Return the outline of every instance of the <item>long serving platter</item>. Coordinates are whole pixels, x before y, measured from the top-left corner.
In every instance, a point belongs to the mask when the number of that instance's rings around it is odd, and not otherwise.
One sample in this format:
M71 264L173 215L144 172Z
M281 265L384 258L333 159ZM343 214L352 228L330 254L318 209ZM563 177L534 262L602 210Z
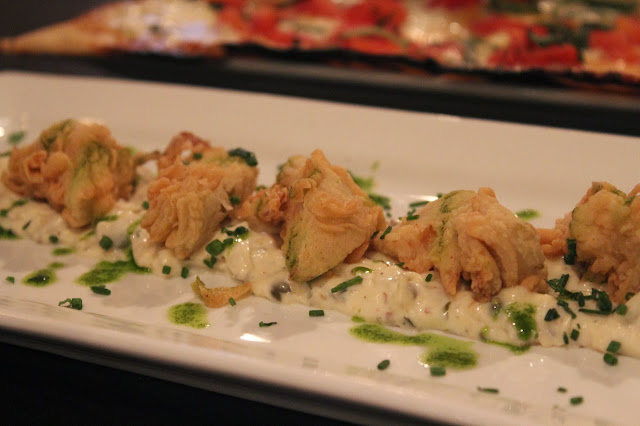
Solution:
M360 419L367 410L418 419L470 424L634 424L634 391L640 383L640 361L623 356L615 368L603 363L601 353L581 348L534 348L519 356L503 348L475 342L479 365L468 371L449 371L445 377L432 377L419 361L423 348L369 343L354 338L348 331L354 325L350 317L329 310L321 319L308 316L309 307L277 304L255 297L244 299L235 306L207 310L208 328L198 329L170 322L168 312L173 305L199 301L186 279L132 274L111 285L112 295L104 298L73 282L97 260L77 254L61 259L52 255L52 246L24 240L0 242L0 339L221 392L339 418ZM223 147L251 149L259 159L260 184L272 184L278 165L293 154L307 155L319 147L333 163L374 180L376 192L391 197L394 217L403 215L410 200L456 189L493 188L500 202L514 211L533 209L540 213L533 225L548 226L571 209L593 180L606 180L628 191L637 183L636 167L640 152L640 140L632 137L479 120L215 89L98 78L64 77L4 71L0 76L3 99L0 115L3 152L11 147L9 135L22 131L27 142L53 122L69 117L98 119L109 127L119 143L145 150L162 149L174 134L187 129ZM40 289L21 284L22 277L55 261L63 261L55 284ZM71 297L83 298L83 310L64 309L58 302ZM375 368L382 359L391 359L391 368L380 370ZM259 322L276 321L278 327L259 327ZM583 397L580 405L571 404L572 397ZM477 389L500 389L495 395ZM16 278L13 284L4 280L9 276Z

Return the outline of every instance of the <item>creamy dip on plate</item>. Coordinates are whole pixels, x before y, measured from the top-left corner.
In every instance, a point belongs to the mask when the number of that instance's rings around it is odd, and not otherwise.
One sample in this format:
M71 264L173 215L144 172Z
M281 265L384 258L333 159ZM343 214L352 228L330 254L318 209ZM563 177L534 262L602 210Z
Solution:
M0 222L3 238L27 238L50 246L52 250L64 248L70 253L93 257L102 261L132 261L138 267L158 275L192 277L198 275L207 286L215 287L218 283L206 279L211 272L224 273L237 284L250 282L253 294L278 303L308 305L315 308L333 310L371 322L421 331L436 330L504 346L519 354L535 343L544 346L581 346L604 352L611 351L611 342L620 343L615 353L640 358L640 299L633 295L622 307L613 305L606 316L590 297L593 291L605 291L601 286L581 280L572 267L565 264L562 259L546 261L551 285L545 294L535 293L519 286L503 289L488 302L475 301L471 292L462 288L454 297L446 293L436 272L420 274L405 269L391 259L372 251L357 263L339 265L318 278L306 283L290 281L279 236L251 230L246 223L228 223L212 238L224 243L224 249L214 255L208 246L202 247L186 260L178 260L170 250L149 240L149 234L139 224L145 212L146 186L153 174L143 170L134 195L127 201L120 200L108 215L91 227L80 230L69 229L58 213L45 203L21 198L0 184ZM7 167L6 157L0 160L0 171ZM583 293L586 300L566 295ZM559 282L564 293L561 298L557 287Z

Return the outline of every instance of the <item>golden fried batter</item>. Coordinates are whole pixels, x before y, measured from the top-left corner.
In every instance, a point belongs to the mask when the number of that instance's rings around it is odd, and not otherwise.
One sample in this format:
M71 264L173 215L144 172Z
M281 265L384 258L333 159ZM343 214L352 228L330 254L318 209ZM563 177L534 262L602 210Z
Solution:
M70 119L55 124L43 131L35 142L23 148L13 148L8 168L2 176L3 183L16 193L33 198L46 200L54 209L60 211L67 224L72 227L82 227L105 215L114 205L118 198L129 198L133 189L136 163L143 156L133 157L129 150L118 145L105 126L95 123L88 123Z
M456 294L460 278L471 282L471 289L478 299L486 300L496 293L503 287L522 285L534 291L544 291L547 274L538 237L533 226L520 219L497 201L492 189L482 187L477 193L473 191L454 191L424 206L409 219L405 217L387 233L375 238L374 246L383 253L395 257L411 270L423 273L435 268L439 271L444 288L450 294Z
M159 175L148 187L149 209L140 225L149 232L152 241L160 243L173 250L177 258L182 259L186 258L211 238L220 224L228 215L231 210L254 190L258 172L257 167L248 165L246 160L239 156L231 155L224 149L210 147L209 143L190 133L184 132L174 137L166 150L158 160Z
M548 237L542 243L560 248L550 253L557 256L568 253L567 237L576 241L576 260L586 266L585 278L591 281L607 283L607 290L612 300L619 303L624 302L626 294L640 292L640 199L636 196L640 191L640 185L636 186L628 195L607 182L594 182L591 187L566 219L558 222L553 230L539 230L540 235Z
M331 165L320 150L315 150L300 169L294 164L290 173L280 173L279 182L291 181L288 204L281 233L284 243L282 247L291 278L296 281L308 281L322 274L345 260L354 261L364 253L371 241L371 236L375 231L384 229L386 222L383 212L353 180L347 171L343 168ZM301 164L300 157L294 157L297 165Z
M195 281L192 282L191 287L195 294L201 297L205 303L206 306L212 308L219 308L230 304L230 299L236 301L248 296L252 293L251 283L246 283L231 287L220 287L208 288L197 275Z
M288 188L279 184L275 184L271 187L261 189L251 195L237 208L232 211L231 217L239 221L246 221L252 229L273 234L277 234L284 219L286 210L288 203Z
M232 212L232 218L245 221L254 229L274 234L278 233L285 217L285 213L288 207L289 195L289 191L292 184L297 180L301 178L303 169L307 161L307 157L296 155L289 158L284 164L280 166L279 171L276 177L276 183L269 188L264 188L259 190L247 198L243 204Z

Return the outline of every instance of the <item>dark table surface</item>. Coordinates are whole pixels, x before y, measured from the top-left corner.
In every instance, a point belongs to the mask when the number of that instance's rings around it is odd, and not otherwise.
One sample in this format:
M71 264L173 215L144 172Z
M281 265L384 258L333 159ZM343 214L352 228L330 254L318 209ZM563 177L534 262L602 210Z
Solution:
M113 58L57 58L37 56L0 57L0 70L21 70L61 74L101 76L228 88L322 99L343 102L558 127L640 136L640 97L567 88L539 79L501 81L497 79L466 81L453 81L445 76L428 77L396 74L392 72L329 67L306 59L277 56L244 55L223 62L202 59L180 60L165 57L121 56ZM335 424L345 421L363 422L410 423L411 419L360 407L359 415L351 416L347 410L335 412L296 407L301 411L278 407L287 396L285 391L278 399L255 398L263 402L252 401L152 377L147 374L110 367L108 362L97 364L83 361L83 351L61 351L63 356L41 349L48 346L0 330L0 374L8 394L3 405L3 424L43 424L64 422L68 424L195 424L212 423L235 424ZM22 0L18 2L4 2L0 19L0 36L11 36L67 18L104 2L104 0L69 0L62 2L43 2L39 0ZM309 396L309 404L327 405L328 401L317 400Z

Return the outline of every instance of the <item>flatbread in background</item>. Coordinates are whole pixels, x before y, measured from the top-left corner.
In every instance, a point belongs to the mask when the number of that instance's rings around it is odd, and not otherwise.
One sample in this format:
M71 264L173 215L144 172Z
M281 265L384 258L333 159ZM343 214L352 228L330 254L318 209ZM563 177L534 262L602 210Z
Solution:
M435 63L444 73L518 76L533 72L552 77L603 85L618 84L627 87L640 87L640 0L282 0L130 0L106 4L74 19L1 41L1 52L15 54L35 53L44 54L102 55L112 52L152 53L179 56L223 57L231 45L235 51L256 47L284 55L305 52L306 57L332 57L342 59L351 55L377 66L398 63L423 68Z
M233 34L223 35L223 25L218 24L216 11L203 1L161 0L142 0L114 2L106 4L72 19L17 36L0 40L0 49L3 53L16 54L93 55L102 55L119 51L138 53L152 53L178 55L202 55L212 57L224 56L224 43L233 40Z

